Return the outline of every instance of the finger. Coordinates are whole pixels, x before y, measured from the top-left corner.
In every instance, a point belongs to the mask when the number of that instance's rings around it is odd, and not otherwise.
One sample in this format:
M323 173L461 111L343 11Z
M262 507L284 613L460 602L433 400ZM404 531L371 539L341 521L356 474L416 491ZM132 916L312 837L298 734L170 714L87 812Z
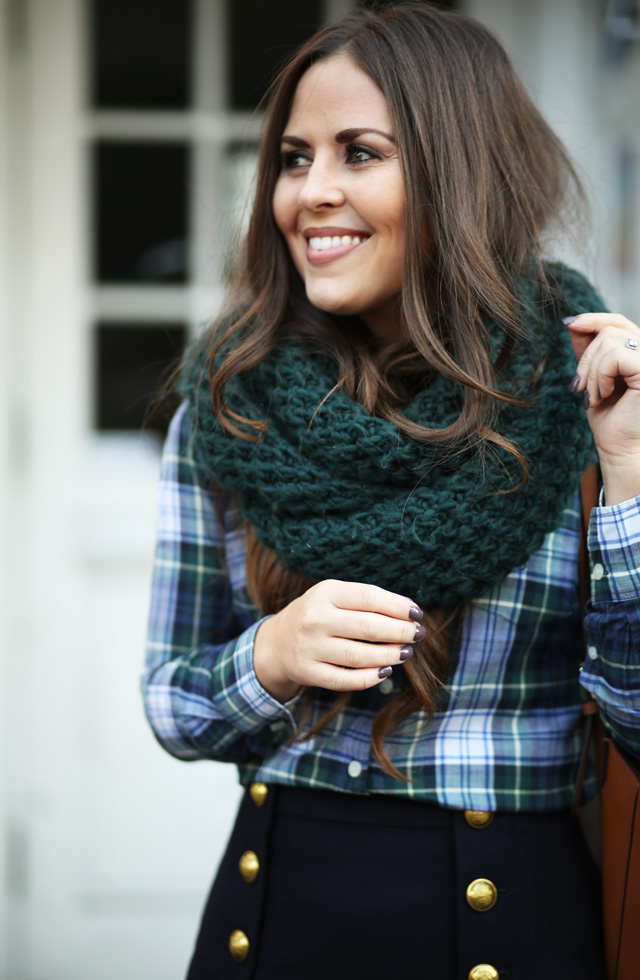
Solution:
M377 586L363 583L345 582L334 580L326 580L314 588L326 588L327 596L337 608L355 610L378 613L398 619L412 619L416 621L422 617L422 611L417 604L411 598L388 591ZM412 616L411 610L415 611Z
M616 383L619 378L623 379L627 387L640 389L640 352L631 350L623 346L617 346L609 349L602 354L594 365L588 380L589 404L592 407L612 395L616 389Z
M622 346L629 336L628 332L608 324L598 335L590 335L592 339L581 356L576 369L576 374L571 385L571 391L585 391L588 387L591 397L596 393L593 384L588 384L589 377L593 377L597 369L596 365L601 357L609 350Z
M400 619L375 613L347 610L336 610L335 614L330 625L330 634L335 637L341 637L373 643L390 643L401 644L417 642L425 637L425 629L421 624L405 619Z
M563 322L567 325L569 329L581 332L585 331L590 332L597 333L608 325L619 327L625 330L631 330L633 334L640 334L640 327L621 314L607 313L593 313L589 312L579 314L575 316L563 318Z
M568 327L570 332L569 337L575 355L579 362L585 352L596 336L596 333L592 331L579 332L578 330L573 330L569 324Z
M350 670L329 664L318 664L312 685L337 692L366 690L375 687L391 674L385 671L381 674L379 668L368 668L356 670Z
M339 638L326 645L323 651L323 660L318 662L328 663L338 667L359 670L373 667L377 668L396 665L404 662L413 656L413 648L411 644L369 644Z
M563 321L570 331L570 340L575 354L580 362L591 344L600 333L607 328L617 328L624 332L625 336L640 336L640 328L621 314L601 313L585 313L570 317L564 318ZM573 390L580 390L580 386L576 383L574 377ZM584 388L584 380L578 368L577 375L583 383Z

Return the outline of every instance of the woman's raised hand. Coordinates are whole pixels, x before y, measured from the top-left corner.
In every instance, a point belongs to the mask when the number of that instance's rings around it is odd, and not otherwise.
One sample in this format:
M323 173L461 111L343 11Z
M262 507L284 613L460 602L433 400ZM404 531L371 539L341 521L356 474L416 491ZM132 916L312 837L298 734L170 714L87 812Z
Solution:
M261 685L274 697L283 702L293 697L302 686L320 687L338 692L363 690L374 686L391 673L391 667L410 658L413 653L412 643L425 637L425 629L419 622L423 615L418 606L408 598L372 585L331 580L318 583L275 615L262 623L256 635L254 651L254 666Z
M615 504L640 494L640 328L622 315L606 313L585 313L564 320L568 326L574 351L579 360L571 390L584 393L584 401L597 449L603 476L606 504Z

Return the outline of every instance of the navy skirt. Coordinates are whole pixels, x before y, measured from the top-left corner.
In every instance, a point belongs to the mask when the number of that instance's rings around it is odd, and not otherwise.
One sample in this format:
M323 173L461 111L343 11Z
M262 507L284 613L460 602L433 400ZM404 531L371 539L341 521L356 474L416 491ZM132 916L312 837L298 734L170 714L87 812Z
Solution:
M244 796L232 836L207 902L187 980L404 980L541 980L604 980L599 876L575 819L566 814L489 814L453 811L415 801L255 784Z

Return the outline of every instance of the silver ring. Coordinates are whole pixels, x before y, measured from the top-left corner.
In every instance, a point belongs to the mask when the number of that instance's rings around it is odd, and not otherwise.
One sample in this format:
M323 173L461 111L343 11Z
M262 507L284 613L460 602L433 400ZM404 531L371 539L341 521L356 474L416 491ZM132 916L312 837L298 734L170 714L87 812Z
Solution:
M637 338L633 337L629 337L626 341L625 346L632 350L637 350L639 342Z

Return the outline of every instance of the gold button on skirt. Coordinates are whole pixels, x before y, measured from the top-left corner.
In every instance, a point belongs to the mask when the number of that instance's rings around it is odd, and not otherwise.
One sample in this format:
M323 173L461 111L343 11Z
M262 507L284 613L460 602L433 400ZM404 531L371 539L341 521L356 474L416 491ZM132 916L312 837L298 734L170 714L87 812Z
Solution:
M248 937L242 930L236 929L230 934L228 947L234 960L238 962L243 962L247 957L249 953L250 945Z
M466 890L466 899L471 908L477 911L484 912L492 908L496 904L498 895L496 886L489 879L479 878L472 881L468 886Z
M472 968L468 975L468 980L499 980L499 974L497 970L489 964L478 964Z

